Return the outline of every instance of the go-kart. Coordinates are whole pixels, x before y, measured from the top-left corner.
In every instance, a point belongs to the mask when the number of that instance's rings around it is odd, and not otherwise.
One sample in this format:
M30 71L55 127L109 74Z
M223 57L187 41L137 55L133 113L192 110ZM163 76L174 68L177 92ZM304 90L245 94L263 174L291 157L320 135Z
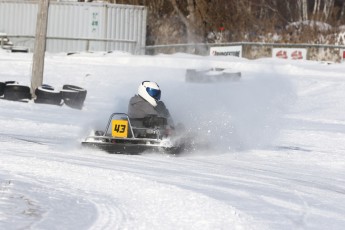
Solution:
M165 128L167 127L165 118L154 116L149 116L139 121L134 119L130 119L128 115L124 113L113 113L110 117L107 125L105 131L95 131L82 142L82 146L92 147L103 150L109 153L120 154L138 154L149 151L150 152L160 152L174 154L180 153L183 149L184 145L176 135L172 134L172 130Z

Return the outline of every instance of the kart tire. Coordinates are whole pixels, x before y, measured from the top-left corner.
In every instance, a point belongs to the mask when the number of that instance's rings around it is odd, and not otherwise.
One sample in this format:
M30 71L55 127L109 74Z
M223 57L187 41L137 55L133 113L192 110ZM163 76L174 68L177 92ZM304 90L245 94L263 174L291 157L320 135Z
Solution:
M48 104L57 105L61 105L62 103L61 91L56 91L52 86L48 85L43 85L39 87L35 90L36 97L35 102L35 103Z
M4 92L4 99L15 101L17 101L25 99L31 99L30 87L22 85L16 84L12 84L6 84Z
M87 91L83 88L77 86L71 85L63 85L63 89L61 91L62 99L63 99L65 104L70 107L73 108L78 109L82 109L85 99L86 99Z

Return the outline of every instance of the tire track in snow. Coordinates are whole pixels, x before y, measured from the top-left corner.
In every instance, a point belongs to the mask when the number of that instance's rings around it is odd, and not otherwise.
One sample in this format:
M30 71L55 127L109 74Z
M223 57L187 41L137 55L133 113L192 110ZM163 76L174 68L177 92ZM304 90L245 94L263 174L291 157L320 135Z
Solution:
M100 165L94 167L92 155L87 162L83 156L83 164L77 163L78 159L70 160L66 157L64 162L57 156L61 154L55 151L49 156L41 158L45 153L37 153L38 148L36 148L35 158L29 153L17 153L9 157L2 166L6 169L13 171L18 174L47 181L55 181L49 187L54 186L55 196L59 191L65 194L65 199L72 197L91 202L96 211L90 215L98 217L88 228L125 229L174 229L178 228L201 229L239 229L245 226L252 228L250 218L231 207L209 197L199 193L156 181L145 179L139 176L119 171L113 166L113 162L103 162L104 168ZM63 225L74 226L78 223L67 219ZM59 209L64 207L53 207Z
M94 230L103 229L124 229L130 219L129 213L125 210L120 208L118 203L114 202L112 197L105 197L101 199L98 197L102 197L104 195L99 195L96 197L91 197L89 198L94 204L97 209L97 218L90 228L91 229L96 229Z

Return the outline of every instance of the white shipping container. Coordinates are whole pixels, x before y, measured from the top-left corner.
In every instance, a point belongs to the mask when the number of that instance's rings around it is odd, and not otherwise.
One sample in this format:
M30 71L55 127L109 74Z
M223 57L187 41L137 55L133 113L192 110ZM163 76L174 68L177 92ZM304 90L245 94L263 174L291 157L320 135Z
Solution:
M146 38L146 23L147 11L145 7L141 6L124 5L103 3L55 2L51 2L49 6L47 40L46 50L49 52L66 52L89 51L108 51L119 50L134 53L142 53ZM11 40L16 45L25 46L33 50L38 7L38 1L22 1L0 0L0 33L6 33Z

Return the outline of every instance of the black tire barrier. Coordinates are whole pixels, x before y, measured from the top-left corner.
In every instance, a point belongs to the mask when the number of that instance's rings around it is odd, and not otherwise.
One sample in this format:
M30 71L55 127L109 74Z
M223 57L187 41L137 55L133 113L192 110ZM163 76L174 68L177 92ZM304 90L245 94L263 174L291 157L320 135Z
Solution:
M63 104L63 102L62 104L60 99L60 101L52 99L36 99L33 101L37 104L46 104L55 105L62 106Z
M44 84L35 90L36 99L33 102L43 104L61 105L64 103L68 106L72 108L78 109L82 109L87 95L87 90L78 86L72 85L63 85L63 89L60 91L55 90L52 86ZM18 82L14 81L8 81L4 82L0 82L0 98L2 95L4 99L15 101L24 101L24 99L31 100L31 94L30 87L18 84Z
M65 104L70 107L73 108L78 109L82 109L85 99L86 99L87 91L83 88L73 85L63 85L63 89L61 90L62 98L63 99Z
M35 90L36 99L34 101L35 103L46 104L58 105L62 105L62 100L61 93L60 91L56 91L52 86L48 85L42 85Z
M6 85L9 84L20 84L16 81L6 81L5 83Z
M3 96L4 94L6 84L4 82L0 82L0 96Z
M11 52L14 53L19 53L17 52L23 53L27 53L29 52L29 48L20 46L14 46L11 48Z
M26 99L30 100L31 98L30 87L22 85L9 83L11 84L6 84L4 92L4 99L15 101L23 100Z
M4 94L5 88L7 84L18 84L18 82L14 81L8 81L4 82L0 82L0 96L3 96Z

